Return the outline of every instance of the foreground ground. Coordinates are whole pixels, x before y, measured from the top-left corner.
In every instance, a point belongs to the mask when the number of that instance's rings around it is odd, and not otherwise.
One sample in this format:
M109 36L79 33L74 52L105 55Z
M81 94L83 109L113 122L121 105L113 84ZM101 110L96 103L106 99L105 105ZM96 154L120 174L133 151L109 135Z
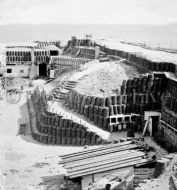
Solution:
M50 189L59 189L59 182L62 177L61 176L65 171L58 165L59 159L60 161L59 155L83 149L84 148L78 147L48 146L39 144L33 141L30 136L19 136L18 134L19 124L28 122L29 119L28 116L27 108L25 104L26 100L25 93L19 103L15 104L10 104L4 100L3 102L1 99L0 110L0 131L1 129L0 140L0 189L4 190L8 190L13 189L17 190Z

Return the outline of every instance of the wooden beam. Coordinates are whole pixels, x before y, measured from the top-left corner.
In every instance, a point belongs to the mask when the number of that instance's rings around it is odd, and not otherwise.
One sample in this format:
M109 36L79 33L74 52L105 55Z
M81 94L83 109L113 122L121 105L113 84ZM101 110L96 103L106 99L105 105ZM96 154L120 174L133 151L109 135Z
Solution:
M90 167L90 169L93 168L95 169L101 167L106 167L110 165L119 164L119 162L129 160L136 158L138 158L144 156L144 153L133 153L131 154L123 155L117 158L105 160L101 162L94 163L84 164L86 165L72 167L67 170L68 173L72 173L77 171L81 171L88 170Z
M80 172L67 174L66 176L68 176L70 178L74 178L83 176L93 174L109 171L117 169L124 168L128 167L133 166L142 160L141 156L140 158L138 158L133 160L129 160L126 162L122 162L122 163L107 167L103 167L98 169L94 169L94 167L92 170Z
M115 144L105 145L101 147L89 149L90 150L85 150L78 152L69 154L61 155L60 157L62 158L75 157L75 156L84 154L92 152L97 152L102 150L107 149L114 147L118 147L130 144L132 144L132 143L131 141L128 141L124 142Z
M85 157L85 159L87 158L94 157L102 155L109 154L115 152L119 152L121 151L133 149L139 147L136 145L132 145L134 144L126 146L125 146L121 148L120 147L116 148L114 148L106 150L100 152L90 153L92 154L87 154L80 156L73 157L70 159L66 159L62 160L63 161L59 163L64 163L71 162L84 159Z
M123 151L110 154L103 156L99 156L94 158L94 159L92 158L88 158L86 159L73 162L66 163L64 166L66 168L68 168L80 165L85 165L87 163L91 163L100 162L104 160L113 158L118 157L122 155L124 155L128 153L129 154L134 152L138 152L134 150L125 150L127 151Z

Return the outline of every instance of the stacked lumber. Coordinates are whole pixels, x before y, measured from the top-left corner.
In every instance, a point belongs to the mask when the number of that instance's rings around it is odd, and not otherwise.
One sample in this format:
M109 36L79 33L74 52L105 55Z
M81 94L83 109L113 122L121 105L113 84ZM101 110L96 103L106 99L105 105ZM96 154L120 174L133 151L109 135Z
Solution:
M154 178L154 173L155 169L153 168L135 168L134 175L134 186L138 185L140 183L144 182L144 180L150 179Z
M67 171L67 176L70 178L74 178L92 174L97 173L108 171L121 168L125 168L131 166L133 166L143 160L144 153L136 149L141 148L136 144L132 144L131 140L126 142L121 143L106 145L101 147L83 151L71 154L69 154L61 156L62 160L60 163L63 164Z

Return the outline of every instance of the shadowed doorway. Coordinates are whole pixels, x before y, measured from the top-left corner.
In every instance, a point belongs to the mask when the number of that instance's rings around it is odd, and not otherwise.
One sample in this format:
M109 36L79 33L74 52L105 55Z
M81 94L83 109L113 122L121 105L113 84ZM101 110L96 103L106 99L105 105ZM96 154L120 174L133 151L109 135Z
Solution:
M43 64L39 64L39 77L47 77L47 64L45 63L41 63Z

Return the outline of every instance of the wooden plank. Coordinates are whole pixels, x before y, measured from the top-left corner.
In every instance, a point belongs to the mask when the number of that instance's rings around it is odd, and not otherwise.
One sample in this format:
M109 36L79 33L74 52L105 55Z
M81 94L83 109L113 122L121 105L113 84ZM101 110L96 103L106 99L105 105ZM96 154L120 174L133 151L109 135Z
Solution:
M139 153L140 154L136 153L132 153L130 154L131 153L120 156L112 158L110 158L103 160L99 161L99 160L91 162L92 161L88 162L86 160L86 162L79 164L81 163L77 163L77 165L74 165L70 164L69 167L66 163L65 168L69 170L69 169L73 169L74 167L74 169L80 167L88 167L90 165L99 165L101 163L102 165L107 162L110 163L112 163L117 162L121 160L125 160L127 158L131 156L137 155L137 156L141 154L142 156L145 154Z
M116 167L116 166L121 164L124 163L128 162L130 165L134 160L138 160L136 159L140 160L142 159L141 156L137 156L139 157L132 157L126 160L122 160L118 162L105 164L106 165L100 165L96 167L95 165L95 167L91 167L86 169L81 169L77 171L78 170L74 171L74 170L67 172L69 174L80 173L90 171L96 171L102 168L103 169L105 169L109 167Z
M134 165L140 161L141 161L142 158L137 158L130 162L131 161L128 161L124 163L117 164L113 166L107 167L96 169L94 169L90 171L79 172L74 174L75 173L69 173L65 176L68 176L70 178L74 178L87 175L94 174L98 173L103 172L109 171L117 169L129 167Z
M156 163L156 160L150 159L145 159L135 165L135 167L137 167L145 164L152 163Z
M69 154L61 155L60 157L64 159L64 158L73 157L80 155L85 154L92 152L96 152L101 151L105 149L113 148L114 147L118 147L130 144L132 144L132 142L130 141L126 141L128 142L124 142L115 144L106 145L98 148L94 148L89 150L85 150L78 152Z
M70 160L74 160L74 159L76 160L82 158L89 157L93 157L95 155L101 155L111 152L118 152L131 149L138 148L138 146L133 144L129 144L131 145L126 145L124 146L107 149L100 151L97 152L97 151L81 155L76 156L69 158L62 159L61 163L68 162Z
M132 149L137 148L137 145L127 145L129 146L125 146L121 148L120 147L112 149L105 150L100 152L96 152L91 154L86 154L82 156L74 157L71 159L67 159L63 160L60 162L58 163L64 163L71 162L77 160L81 160L85 158L86 160L86 158L95 157L101 155L109 154L115 152L120 152L120 151Z
M114 147L118 147L131 144L133 143L131 141L127 141L125 142L124 142L113 144L104 145L100 147L90 149L86 150L84 150L74 153L62 155L60 156L64 158L78 155L85 154L90 152L99 151L106 149L113 148Z
M133 159L139 157L141 157L145 154L141 153L132 153L134 154L127 155L123 155L123 156L116 159L117 158L107 160L100 162L94 163L90 163L85 165L73 167L67 170L68 173L77 171L81 171L86 169L86 170L90 168L95 168L95 169L100 166L106 166L111 165L115 163L117 164L122 161Z
M149 174L139 175L135 175L135 178L138 179L146 179L154 177L153 176L153 174L151 174L147 173Z
M127 146L129 147L124 147L120 149L120 148L117 149L105 150L102 152L98 152L98 153L96 152L91 154L87 154L82 156L76 157L74 157L70 159L66 159L59 162L60 163L64 164L70 162L78 162L82 160L89 159L96 159L97 157L104 156L108 156L106 155L111 154L125 151L131 149L135 148L133 147L135 146Z
M65 163L67 164L63 166L66 168L73 167L79 165L85 165L87 163L101 162L101 161L112 158L118 157L122 155L124 155L128 153L131 153L136 152L138 151L130 150L131 151L127 150L125 151L123 151L110 154L103 156L99 156L93 159L94 158L88 158L84 160L80 161L70 162L72 163Z
M150 169L146 168L137 168L139 169L135 168L134 172L136 173L137 171L137 173L144 172L154 171L154 168L148 168Z
M123 154L119 154L118 156L115 152L112 157L112 154L108 154L107 156L100 156L94 159L92 158L88 159L90 160L86 159L81 161L75 162L74 163L72 162L68 164L67 162L64 166L66 168L68 168L75 167L94 163L101 162L108 160L116 159L120 158L125 157L130 154L130 155L139 153L137 151L135 152L128 151Z

